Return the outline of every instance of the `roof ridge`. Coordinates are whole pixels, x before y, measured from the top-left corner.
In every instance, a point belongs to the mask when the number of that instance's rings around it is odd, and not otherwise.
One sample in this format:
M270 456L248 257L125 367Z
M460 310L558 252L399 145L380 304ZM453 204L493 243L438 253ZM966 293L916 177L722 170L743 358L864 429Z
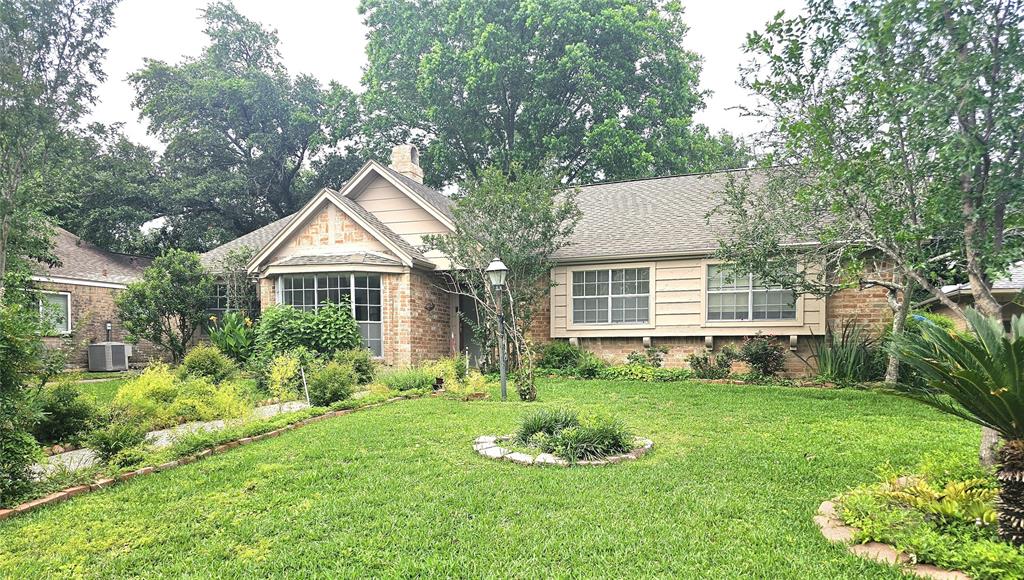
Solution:
M734 173L761 170L768 170L780 167L779 165L774 165L767 167L753 167L724 169L709 171L642 177L604 181L581 185L567 185L561 188L566 189L573 187L580 189L599 186L646 181L650 181L667 179L685 177L689 177L727 173Z

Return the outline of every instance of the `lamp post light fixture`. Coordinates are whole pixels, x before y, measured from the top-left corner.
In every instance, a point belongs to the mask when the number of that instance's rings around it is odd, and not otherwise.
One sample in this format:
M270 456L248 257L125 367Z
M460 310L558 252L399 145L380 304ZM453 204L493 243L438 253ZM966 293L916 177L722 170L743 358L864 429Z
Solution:
M499 324L499 354L501 397L502 402L507 399L507 362L503 297L508 273L508 269L500 259L495 257L485 270L496 295Z

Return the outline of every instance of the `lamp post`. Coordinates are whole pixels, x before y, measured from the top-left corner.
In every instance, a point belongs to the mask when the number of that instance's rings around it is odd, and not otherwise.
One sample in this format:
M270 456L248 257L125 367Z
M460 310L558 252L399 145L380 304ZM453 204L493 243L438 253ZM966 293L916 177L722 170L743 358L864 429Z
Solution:
M491 262L486 270L493 289L497 297L497 304L499 323L499 357L501 392L502 401L507 400L507 363L503 298L508 273L508 269L502 261L496 257Z

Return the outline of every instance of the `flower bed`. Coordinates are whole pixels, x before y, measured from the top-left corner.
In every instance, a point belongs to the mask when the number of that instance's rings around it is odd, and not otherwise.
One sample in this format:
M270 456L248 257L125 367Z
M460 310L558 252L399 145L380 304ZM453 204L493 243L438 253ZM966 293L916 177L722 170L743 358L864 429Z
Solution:
M571 462L549 453L542 453L535 455L502 447L500 444L514 440L514 435L497 436L483 435L474 440L473 449L483 456L492 459L509 461L523 465L549 465L563 467L574 465L600 466L638 459L649 451L653 446L653 442L648 439L636 437L636 448L626 453L613 455L598 459L582 460Z

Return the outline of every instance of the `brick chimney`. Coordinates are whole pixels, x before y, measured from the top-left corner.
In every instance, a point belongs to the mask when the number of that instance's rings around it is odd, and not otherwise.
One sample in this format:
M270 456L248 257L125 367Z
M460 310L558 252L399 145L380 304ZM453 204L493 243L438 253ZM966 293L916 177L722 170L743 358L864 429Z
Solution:
M391 154L391 159L390 168L419 183L423 183L423 171L419 164L418 155L418 149L413 144L404 144L393 147Z

